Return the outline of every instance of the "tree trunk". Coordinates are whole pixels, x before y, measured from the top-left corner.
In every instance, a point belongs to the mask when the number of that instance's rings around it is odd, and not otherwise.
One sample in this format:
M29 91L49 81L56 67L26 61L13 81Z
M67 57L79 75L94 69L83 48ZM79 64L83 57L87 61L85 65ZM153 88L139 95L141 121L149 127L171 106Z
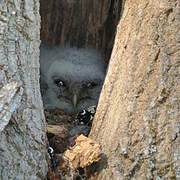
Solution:
M180 178L178 159L180 155L179 151L180 143L180 129L179 125L180 117L180 39L180 1L176 0L162 1L152 1L154 0L143 1L127 0L125 3L124 11L117 29L117 33L108 71L100 98L99 104L90 137L101 143L103 153L107 156L108 166L99 173L98 180L107 179L176 179Z
M27 0L24 1L20 0L13 1L8 0L0 2L0 179L4 180L15 179L21 180L44 179L47 173L46 150L46 146L45 123L39 85L39 63L40 27L39 4L38 0L31 1Z
M180 2L176 0L162 1L144 1L126 0L122 18L118 26L116 38L107 75L101 96L98 109L90 136L101 144L103 153L106 155L108 166L100 172L97 179L175 179L180 177L178 173L179 140L180 84L180 66L179 52L180 46L179 41L180 17L179 12ZM45 124L39 88L39 31L40 27L39 4L37 0L31 0L1 1L0 8L0 129L0 179L44 179L47 171L46 156L46 147ZM91 8L87 10L83 1L78 1L80 5L70 4L74 1L52 1L52 7L57 7L57 2L68 3L74 7L72 12L82 12L82 16L73 21L68 20L64 5L55 11L50 9L51 13L60 11L67 22L56 27L57 23L53 24L59 17L56 13L47 21L42 19L42 22L51 22L47 27L56 34L50 43L55 44L62 44L68 42L77 46L94 45L103 51L106 57L110 54L115 32L115 26L120 16L121 7L119 1L86 1L86 6ZM43 40L50 41L52 35L46 35L42 25ZM102 13L85 14L95 10ZM50 14L45 10L48 19ZM84 26L83 22L90 23ZM72 11L72 6L67 7ZM77 33L72 34L70 30ZM79 20L79 24L74 21ZM68 22L75 23L69 25ZM58 35L58 30L62 30Z

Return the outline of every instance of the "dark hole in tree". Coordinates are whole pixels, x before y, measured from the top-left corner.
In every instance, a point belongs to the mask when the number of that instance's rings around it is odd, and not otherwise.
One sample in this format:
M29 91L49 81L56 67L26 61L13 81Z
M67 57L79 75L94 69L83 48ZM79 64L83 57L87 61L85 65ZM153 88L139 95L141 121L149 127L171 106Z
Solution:
M98 50L102 55L104 60L107 65L112 51L117 25L121 16L122 6L122 1L116 0L111 0L107 1L101 0L100 1L94 0L82 0L78 1L74 0L66 1L68 0L55 0L51 1L47 0L40 0L41 27L41 40L42 44L47 45L51 47L69 45L70 47L87 48L93 48ZM52 132L49 132L50 136L49 141L50 145L54 147L57 154L63 151L71 144L73 144L73 136L78 135L73 131L78 131L82 132L87 135L90 129L89 125L84 129L81 127L75 128L79 129L72 131L72 128L77 125L72 124L72 120L76 119L77 115L66 116L66 114L61 113L57 109L53 110L45 110L45 114L48 124L62 126L61 133L57 135L52 136ZM62 82L56 79L55 82L58 82L58 85L62 85L66 83L63 80ZM60 139L61 144L58 144L58 138ZM70 133L74 135L69 138Z

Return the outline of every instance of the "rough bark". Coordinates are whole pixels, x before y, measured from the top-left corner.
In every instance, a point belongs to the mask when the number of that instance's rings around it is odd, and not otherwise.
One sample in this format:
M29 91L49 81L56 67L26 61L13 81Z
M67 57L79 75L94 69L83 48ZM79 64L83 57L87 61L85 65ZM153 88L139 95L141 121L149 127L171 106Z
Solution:
M120 16L122 7L122 0L81 0L77 1L71 0L55 0L51 1L47 0L40 0L41 4L41 15L42 19L41 34L41 38L43 43L54 45L63 45L68 43L73 46L82 47L87 47L91 46L95 47L101 51L105 56L105 58L108 62L112 49L117 25L119 21Z
M90 136L101 144L103 152L107 157L108 164L106 168L100 172L98 179L176 179L180 178L179 159L180 155L179 151L180 143L180 56L180 1L177 0L161 1L150 0L146 1L126 0L123 14L117 29L117 33L108 71L100 98L99 104L95 119L93 123L93 128Z
M46 148L45 123L42 108L43 110L39 87L39 55L40 33L39 31L40 27L39 4L38 0L31 1L27 0L24 1L20 0L10 1L12 0L1 0L0 3L0 179L4 180L13 179L41 179L45 178L47 172L46 153Z

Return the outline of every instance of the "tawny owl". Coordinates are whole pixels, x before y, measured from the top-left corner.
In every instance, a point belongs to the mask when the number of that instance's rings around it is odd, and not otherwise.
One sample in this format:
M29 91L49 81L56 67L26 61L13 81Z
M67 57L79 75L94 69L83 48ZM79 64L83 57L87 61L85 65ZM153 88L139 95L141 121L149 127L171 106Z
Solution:
M73 113L78 112L89 107L97 104L99 96L103 83L105 75L105 64L101 56L97 51L93 49L89 49L72 47L52 47L54 48L46 47L41 47L40 58L40 65L41 77L40 82L44 106L45 109L61 109L68 113Z

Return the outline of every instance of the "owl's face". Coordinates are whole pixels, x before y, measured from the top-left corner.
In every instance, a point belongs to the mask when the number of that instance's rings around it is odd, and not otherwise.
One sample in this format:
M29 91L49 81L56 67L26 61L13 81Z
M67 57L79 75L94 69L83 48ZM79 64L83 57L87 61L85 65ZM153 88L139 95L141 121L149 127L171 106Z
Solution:
M56 96L57 100L57 107L63 109L64 111L69 113L78 112L89 107L89 106L96 105L98 100L102 85L103 81L104 80L98 79L91 79L75 81L70 81L72 80L62 78L62 77L61 77L56 76L52 77L52 84L53 82L52 90Z
M73 113L78 112L89 107L97 104L103 83L105 74L105 69L101 64L98 59L97 63L92 63L92 61L88 62L85 60L81 60L84 55L77 60L80 55L76 52L73 56L67 58L72 60L63 59L55 61L51 64L46 74L46 80L48 88L46 95L46 99L45 106L47 109L51 109L58 108L63 110L68 113ZM89 55L88 59L92 57Z

